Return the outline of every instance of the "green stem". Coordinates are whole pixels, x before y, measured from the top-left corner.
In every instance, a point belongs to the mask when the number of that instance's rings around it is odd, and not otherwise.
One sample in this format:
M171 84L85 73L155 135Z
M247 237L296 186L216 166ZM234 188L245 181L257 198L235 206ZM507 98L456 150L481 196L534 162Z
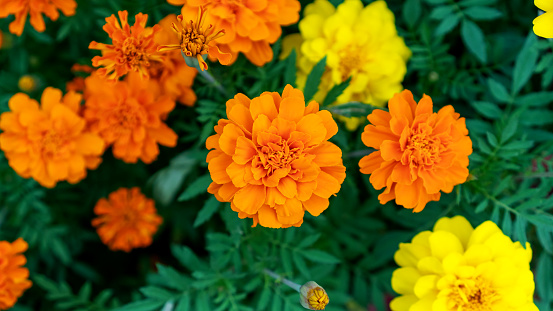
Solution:
M286 285L293 289L299 293L300 291L301 285L298 284L285 278L274 272L268 269L264 269L263 272L267 275L273 278L278 281L280 281Z

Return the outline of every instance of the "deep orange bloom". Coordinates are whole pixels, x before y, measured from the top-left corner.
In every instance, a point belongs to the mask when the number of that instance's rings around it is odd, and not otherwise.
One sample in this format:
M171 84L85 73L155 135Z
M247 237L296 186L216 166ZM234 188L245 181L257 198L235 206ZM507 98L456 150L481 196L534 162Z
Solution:
M164 58L163 62L154 61L149 68L149 74L151 79L155 79L159 83L163 93L169 95L174 99L183 104L191 107L196 102L196 95L192 89L193 82L197 74L197 70L187 65L179 50L168 51L163 52ZM155 40L157 44L164 45L179 44L178 38L174 33L171 27L172 23L178 22L176 15L171 14L160 20L161 31L156 35Z
M15 19L9 26L9 30L10 32L19 36L22 34L28 13L30 16L30 21L32 26L39 32L43 32L45 29L45 23L42 14L44 14L54 21L58 19L59 15L58 9L62 11L64 15L71 16L75 14L77 3L73 0L0 0L0 18L4 18L11 14L15 14Z
M32 177L45 187L54 187L58 181L66 180L72 183L77 183L85 177L87 169L95 169L101 161L100 157L104 149L104 143L98 135L87 132L85 128L86 122L79 114L81 95L70 91L62 99L62 91L49 87L44 90L41 100L41 106L27 95L22 93L15 94L9 101L10 112L3 113L0 117L0 128L3 132L0 136L0 147L4 152L10 166L20 175L25 178Z
M172 23L172 27L178 38L178 44L161 45L158 49L160 51L181 50L185 57L189 57L196 58L202 71L209 69L204 59L204 55L208 55L212 58L218 59L221 64L226 65L230 63L232 57L230 53L225 53L221 52L215 42L215 40L222 37L225 33L224 28L216 31L212 24L205 28L203 27L205 20L206 11L204 7L199 7L196 22L191 20L187 23L182 15L178 15L177 18L180 28L176 23Z
M26 258L22 253L27 250L28 244L21 238L19 238L12 243L5 241L0 241L0 310L8 310L15 304L18 298L22 296L23 292L32 286L32 282L28 280L29 274L28 269L22 267L26 262Z
M122 24L120 24L114 14L106 18L106 24L102 27L112 40L112 45L100 43L93 41L89 44L89 49L96 49L102 51L102 56L96 56L91 60L94 67L104 67L97 70L100 75L104 76L113 81L126 74L132 71L139 72L141 77L145 78L149 77L148 70L151 61L162 61L162 57L157 52L158 45L155 42L154 37L157 32L161 30L159 24L153 27L145 27L149 15L140 13L135 16L135 23L132 27L128 23L128 11L119 11L118 14Z
M157 213L154 202L141 193L139 187L129 189L127 188L121 188L110 194L108 200L101 198L97 203L94 209L94 213L99 216L92 220L92 226L97 227L97 232L103 243L107 245L112 251L121 250L127 252L134 248L145 247L149 246L152 242L152 237L156 232L159 225L164 221Z
M218 39L218 44L222 51L232 53L232 60L236 60L239 53L243 53L254 65L261 66L273 59L273 52L270 45L278 40L282 32L281 26L294 24L299 20L300 2L296 0L257 0L253 1L243 0L220 0L216 1L206 0L188 0L182 9L182 16L190 16L201 7L207 7L206 23L213 25L215 29L225 29L225 36Z
M362 158L359 163L362 173L371 174L370 181L377 190L387 187L379 196L380 203L384 204L393 199L400 205L418 212L422 211L429 201L439 201L441 192L450 193L455 185L463 183L469 175L468 167L469 161L468 157L472 152L472 143L464 121L451 105L445 106L436 113L432 111L433 104L431 98L425 95L418 104L414 101L412 93L408 90L395 94L389 102L389 112L375 109L367 118L372 123L365 127L362 137L363 144L378 150Z
M111 145L114 156L129 163L135 163L140 159L145 163L150 163L156 159L159 152L158 144L170 147L175 147L177 140L177 135L161 120L161 116L169 113L175 107L175 103L169 95L162 95L158 84L154 81L140 78L137 73L130 73L125 80L113 83L94 74L85 79L85 105L84 116L92 132L100 135L108 146Z
M258 97L251 99L240 93L225 103L228 119L221 119L215 127L216 134L207 139L206 146L211 150L206 159L213 182L208 189L221 202L231 202L231 207L242 218L248 217L254 219L254 227L258 223L264 227L283 228L294 226L298 227L302 224L305 209L316 217L329 206L329 197L339 191L345 178L345 168L342 163L342 153L340 148L327 140L338 132L338 128L330 113L326 110L319 111L319 104L312 100L306 108L303 93L299 90L287 85L281 95L275 92L265 92Z

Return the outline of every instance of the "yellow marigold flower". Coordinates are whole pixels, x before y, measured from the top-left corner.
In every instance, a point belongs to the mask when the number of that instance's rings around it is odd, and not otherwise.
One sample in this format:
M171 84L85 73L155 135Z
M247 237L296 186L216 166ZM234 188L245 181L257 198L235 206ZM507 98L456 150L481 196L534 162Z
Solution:
M27 250L28 244L21 238L19 238L12 243L5 241L0 241L0 310L7 310L14 306L18 298L22 296L23 292L32 286L32 282L28 280L29 274L28 269L22 267L26 262L26 258L22 253Z
M92 225L97 228L97 232L103 243L107 245L112 251L121 250L127 252L134 248L145 247L149 246L152 242L152 237L156 232L163 220L157 213L153 199L148 198L141 193L139 188L135 187L130 189L125 188L121 188L110 194L107 201L104 197L98 201L94 209L94 213L99 216L92 220Z
M546 12L534 19L533 23L534 25L533 30L536 35L546 38L553 38L553 2L550 0L534 0L535 5L542 10Z
M262 66L273 59L273 52L270 45L277 41L282 32L281 26L295 24L298 20L301 6L299 0L260 0L250 1L222 0L217 1L205 0L170 0L169 2L175 4L184 4L181 12L183 16L192 16L201 7L208 8L205 19L208 24L213 24L215 29L225 29L225 36L217 40L222 51L231 53L233 61L237 59L238 54L242 53L255 65Z
M9 24L9 30L10 32L19 36L22 34L28 13L30 16L30 24L39 32L43 32L45 29L45 23L42 14L44 14L54 21L58 20L59 14L58 9L61 10L64 15L71 16L75 14L77 3L73 0L2 0L0 3L0 18L4 18L11 14L15 15L15 20Z
M337 99L336 105L353 101L382 106L395 94L402 90L401 83L406 72L406 62L411 54L403 39L397 35L393 14L384 1L375 1L364 7L361 0L347 0L336 8L327 0L315 0L315 2L305 7L303 19L298 23L303 41L300 45L298 38L283 41L283 51L290 51L295 44L298 54L297 63L298 67L297 82L299 88L303 90L308 75L316 63L326 56L326 70L323 75L320 87L314 98L317 101L322 102L328 92L332 87L345 81L351 76L350 84ZM360 122L354 118L346 124L351 129L356 128Z
M163 95L159 86L156 81L139 78L138 73L131 72L124 80L113 83L95 74L85 79L85 90L84 95L85 99L84 116L91 131L98 134L105 142L107 146L111 145L114 156L128 163L135 163L140 159L145 163L151 163L156 159L159 153L158 144L170 147L176 146L178 135L162 121L162 116L166 116L175 106L175 101L168 95Z
M195 58L198 62L202 71L209 69L205 61L205 57L209 54L212 58L218 59L221 64L228 65L232 57L231 53L224 53L220 51L218 46L215 44L215 40L221 37L225 34L225 29L216 30L211 24L204 29L206 9L201 6L198 10L196 22L192 20L186 23L182 14L177 16L180 27L176 24L172 22L172 27L178 37L178 44L163 45L159 46L158 51L181 50L184 57L191 58Z
M105 76L110 80L114 81L131 71L139 72L142 78L149 78L148 69L151 61L162 61L162 57L157 52L158 45L155 42L154 37L157 32L161 30L159 25L156 25L152 28L146 26L148 15L140 13L135 16L135 23L132 27L128 23L128 11L119 11L118 13L121 24L120 24L114 14L106 18L106 24L102 27L112 40L112 45L100 43L93 41L89 44L89 49L96 49L102 51L102 56L96 56L91 60L94 67L103 67L97 70L98 74Z
M29 93L35 90L37 86L37 84L36 80L33 76L29 75L24 75L19 79L18 84L19 89L25 92Z
M303 307L310 310L324 310L326 306L329 302L329 297L325 290L314 281L310 281L300 287L300 302Z
M474 229L464 217L457 216L452 218L444 217L437 221L432 231L424 231L415 236L410 243L401 243L394 257L396 262L401 267L394 271L392 278L392 288L400 295L389 304L392 311L507 311L539 311L533 302L534 283L533 274L530 268L532 253L529 242L524 249L519 242L514 242L507 236L492 221L486 221Z
M45 187L54 187L58 181L66 180L72 183L77 183L85 177L87 169L95 169L101 161L100 157L104 149L104 143L100 137L85 130L86 122L79 114L81 95L71 91L64 96L60 90L49 87L43 91L40 105L26 94L20 93L13 96L9 102L10 112L3 113L0 117L0 129L4 130L0 135L0 147L4 152L10 166L21 176L25 178L32 177Z
M327 140L337 133L338 128L330 113L326 110L319 111L319 104L312 100L306 107L303 93L287 84L281 96L278 92L264 92L258 97L251 99L240 93L226 103L228 119L221 119L215 128L216 134L207 139L206 147L211 150L206 159L213 182L208 189L220 202L231 202L231 208L238 213L239 218L253 218L255 227L258 222L261 226L275 228L299 227L303 222L303 217L306 210L314 216L320 215L329 205L329 197L339 192L345 176L341 149Z

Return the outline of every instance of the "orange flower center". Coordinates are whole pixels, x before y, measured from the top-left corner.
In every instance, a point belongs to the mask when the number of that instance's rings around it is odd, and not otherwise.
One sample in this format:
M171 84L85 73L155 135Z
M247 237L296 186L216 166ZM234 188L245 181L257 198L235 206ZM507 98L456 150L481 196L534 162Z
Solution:
M135 37L129 37L125 39L122 47L122 51L125 57L124 63L128 63L134 66L141 65L150 66L147 58L141 49L136 46L141 44L137 41Z
M308 292L308 301L310 306L315 310L324 310L326 306L329 302L329 298L325 291L320 287L316 287L318 288L313 289Z
M448 297L448 310L484 311L492 311L492 303L500 299L496 291L491 287L491 283L480 277L477 277L473 279L459 279L450 287L451 291Z
M140 107L127 104L123 104L115 110L114 114L115 120L115 124L122 128L127 129L133 129L140 125L144 123L146 119L146 112Z
M190 20L190 22L186 24L183 23L183 18L182 14L177 17L183 27L180 31L174 23L173 28L179 36L181 49L186 56L194 56L207 54L209 49L209 42L223 36L224 34L224 30L219 30L218 32L214 33L213 25L209 25L205 30L203 26L206 9L201 7L197 21Z
M405 146L402 148L404 152L402 162L404 164L410 164L410 166L418 167L420 165L426 166L427 165L431 166L440 159L440 153L442 145L441 141L437 138L431 137L428 129L411 129L411 135L407 139Z
M68 144L68 140L64 136L52 131L46 133L40 143L40 147L41 153L44 157L51 158L61 155L67 151Z
M291 147L286 140L282 139L276 143L269 142L266 146L261 146L258 150L258 154L257 161L254 161L253 166L261 167L267 171L267 176L271 175L278 169L289 168L292 162L300 157L303 152L302 148L296 147Z

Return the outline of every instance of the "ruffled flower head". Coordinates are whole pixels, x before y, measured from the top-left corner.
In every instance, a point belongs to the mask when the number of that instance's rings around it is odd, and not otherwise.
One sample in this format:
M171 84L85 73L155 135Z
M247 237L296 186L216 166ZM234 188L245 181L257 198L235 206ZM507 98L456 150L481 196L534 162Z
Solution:
M221 52L215 42L215 40L224 36L226 30L222 29L217 31L211 24L208 27L204 28L206 9L203 7L199 7L196 22L192 20L186 22L182 14L177 16L180 27L176 24L172 22L172 27L178 38L179 44L163 45L159 46L158 51L167 51L180 49L184 57L196 59L202 71L208 69L205 59L208 55L219 60L222 65L229 65L231 58L231 54Z
M534 0L535 5L542 10L546 12L534 19L533 24L534 25L533 30L536 35L546 38L553 38L553 2L549 0Z
M119 11L118 13L121 24L120 24L114 14L106 18L106 24L102 27L112 40L112 44L105 44L92 41L88 48L102 51L102 56L96 56L91 60L94 67L103 67L97 70L98 74L106 77L110 80L114 81L131 71L138 72L142 78L149 78L148 69L151 61L161 61L162 57L157 52L158 45L155 42L154 37L157 32L161 30L159 25L156 25L152 28L146 26L148 15L140 13L135 16L135 23L132 27L128 23L128 11Z
M518 242L514 242L507 236L492 221L486 221L474 229L464 217L458 216L451 218L444 217L437 221L432 231L424 231L416 235L410 243L401 243L393 258L400 267L392 275L392 287L400 296L391 301L390 305L391 311L411 311L415 310L434 311L539 311L533 302L534 284L534 277L530 267L532 251L528 242L525 248Z
M13 96L9 102L10 112L3 113L0 117L0 129L4 130L0 135L0 147L4 152L10 166L21 176L25 178L31 177L45 187L54 187L58 181L66 180L72 183L77 183L86 176L87 169L95 169L101 161L100 157L104 149L104 142L98 135L90 133L86 130L86 122L79 114L81 95L73 92L68 93L62 97L62 91L49 87L43 91L40 105L26 94L20 93Z
M451 105L445 106L434 114L432 109L433 105L430 97L424 95L418 104L414 100L411 91L405 90L389 100L389 112L375 109L367 118L371 124L366 126L362 135L362 140L365 145L378 150L362 158L359 163L362 173L371 174L370 181L377 190L387 187L378 197L382 205L395 198L396 203L416 212L421 212L429 201L439 201L441 192L450 193L455 185L465 182L469 174L468 167L469 161L468 157L472 152L472 144L464 121Z
M242 94L238 94L226 103L228 119L221 119L215 128L216 134L207 139L206 146L211 150L207 157L208 166L213 182L208 189L221 202L231 202L231 208L238 213L239 218L253 218L255 227L258 223L264 227L283 228L302 225L305 209L316 217L329 206L329 197L338 192L345 177L345 168L342 163L342 153L340 148L327 140L337 133L338 127L327 110L319 111L319 104L312 100L306 108L303 92L287 85L281 95L275 92L265 92L258 97L251 99Z
M146 247L152 243L152 236L157 232L158 226L162 223L162 219L157 213L153 199L149 199L140 192L140 188L121 188L110 194L107 201L104 197L98 201L94 209L94 213L99 216L92 220L92 225L97 228L97 232L103 243L107 245L113 251L121 250L127 252L131 251L133 248Z
M10 32L19 36L22 34L28 13L30 16L30 24L39 32L43 32L45 29L45 23L42 14L44 14L54 21L58 20L59 14L58 9L61 10L64 15L71 16L75 14L77 3L73 0L2 0L0 3L0 18L4 18L11 14L15 15L15 20L9 24L9 30Z
M7 310L14 306L18 298L22 296L23 292L32 286L32 282L28 280L29 274L28 269L22 267L26 262L26 258L22 253L26 251L29 245L21 238L19 238L12 243L5 241L0 241L0 310Z
M273 59L273 52L270 45L278 40L282 32L281 26L295 24L299 18L300 4L299 0L260 0L250 1L222 0L218 1L204 0L190 0L185 2L181 12L183 16L191 16L202 7L207 8L205 19L207 24L212 24L215 29L225 29L225 36L217 39L218 45L222 51L231 53L233 61L237 59L238 53L242 53L255 65L262 66ZM174 0L169 3L178 4L183 2Z
M158 144L170 147L176 146L177 134L163 122L161 117L166 115L175 108L175 103L169 95L162 95L158 84L154 81L141 79L136 73L130 73L126 79L112 83L94 74L85 79L85 105L84 116L91 131L98 134L105 142L107 146L111 146L114 156L128 163L135 163L140 159L145 163L150 163L156 159L159 152Z

